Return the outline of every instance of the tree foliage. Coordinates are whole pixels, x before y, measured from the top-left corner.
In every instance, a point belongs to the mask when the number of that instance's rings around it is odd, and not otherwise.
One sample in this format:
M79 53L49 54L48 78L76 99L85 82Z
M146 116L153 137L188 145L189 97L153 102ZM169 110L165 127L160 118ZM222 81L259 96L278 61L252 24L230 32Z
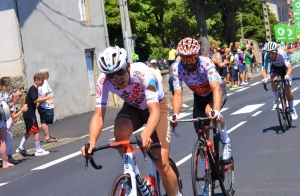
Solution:
M141 61L153 59L164 59L168 57L168 44L171 43L177 44L180 39L187 37L200 38L203 52L207 51L209 46L209 37L214 39L223 44L228 44L241 38L241 24L239 18L239 10L242 14L244 34L245 39L253 39L259 41L265 41L265 30L262 6L261 1L257 0L164 0L128 0L129 13L132 32L138 34L138 38L135 44L135 51L139 56ZM110 41L110 45L118 45L123 47L123 38L122 34L120 13L118 0L105 0L105 9ZM273 36L273 26L278 23L274 15L269 11L269 16L272 33Z

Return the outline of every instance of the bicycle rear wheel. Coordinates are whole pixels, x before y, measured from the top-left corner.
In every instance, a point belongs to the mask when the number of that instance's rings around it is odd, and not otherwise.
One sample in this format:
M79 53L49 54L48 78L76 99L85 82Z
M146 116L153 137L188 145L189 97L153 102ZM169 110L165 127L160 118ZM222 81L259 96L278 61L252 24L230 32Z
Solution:
M111 196L127 196L131 195L132 186L131 179L129 174L123 174L119 176L118 176L112 185L112 186L108 195ZM137 195L139 196L143 196L140 193L138 187L137 189Z
M281 91L283 90L278 89L278 96L276 102L277 100L277 109L276 107L277 112L280 125L281 128L283 132L286 132L286 118L285 114L283 101L282 97L282 93Z
M204 157L204 145L202 141L197 140L193 147L192 153L191 166L192 185L193 189L194 196L198 196L203 194L202 193L203 190L206 186L208 189L208 195L213 195L213 189L211 173L211 169L209 159L207 158L209 169L206 170L202 165L202 158L200 157Z
M179 190L179 191L183 196L183 186L181 178L177 167L175 163L171 158L170 156L169 158L169 163L176 176ZM163 196L167 195L166 191L163 186L161 177L160 176L158 172L156 172L157 176L158 190L159 194L157 195L162 196Z

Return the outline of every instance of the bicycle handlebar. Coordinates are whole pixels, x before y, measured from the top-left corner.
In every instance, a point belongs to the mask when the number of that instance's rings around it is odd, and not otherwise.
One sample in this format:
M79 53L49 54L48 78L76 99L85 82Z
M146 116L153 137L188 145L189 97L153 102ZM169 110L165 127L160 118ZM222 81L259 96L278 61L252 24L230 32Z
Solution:
M269 81L265 84L263 84L264 86L264 90L268 91L267 84L270 83L274 82L278 83L283 82L288 82L289 87L290 86L290 82L289 81L284 79L279 79L281 80Z
M141 135L137 135L135 136L137 140L130 140L118 142L115 142L107 144L97 147L94 148L91 153L88 153L88 149L89 149L90 145L89 143L85 143L85 160L86 158L85 165L85 170L89 169L88 168L88 156L94 154L94 152L105 149L111 148L118 149L116 148L121 148L125 145L137 144L139 147L144 156L145 162L147 159L147 154L151 160L158 160L158 157L153 155L150 151L146 152L143 151L142 144L142 140L140 136ZM93 168L98 170L103 168L102 167L102 166L96 164L93 158L92 157L89 161Z

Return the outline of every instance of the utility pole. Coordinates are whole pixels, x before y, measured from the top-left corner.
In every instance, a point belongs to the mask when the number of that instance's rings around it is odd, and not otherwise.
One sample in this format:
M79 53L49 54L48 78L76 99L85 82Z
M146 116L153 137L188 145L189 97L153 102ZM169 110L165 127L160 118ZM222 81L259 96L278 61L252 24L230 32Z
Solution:
M124 47L128 54L128 59L132 64L132 53L134 53L134 49L133 44L131 27L130 22L128 10L128 1L126 0L118 0L119 4L121 21L123 37Z
M267 0L262 0L263 10L265 24L266 34L266 39L269 43L270 42L272 41L271 36L270 26L269 22L268 11L268 7L266 1Z
M242 18L242 16L241 11L239 11L239 15L240 19L241 30L242 40L239 42L242 43L244 39L243 25Z

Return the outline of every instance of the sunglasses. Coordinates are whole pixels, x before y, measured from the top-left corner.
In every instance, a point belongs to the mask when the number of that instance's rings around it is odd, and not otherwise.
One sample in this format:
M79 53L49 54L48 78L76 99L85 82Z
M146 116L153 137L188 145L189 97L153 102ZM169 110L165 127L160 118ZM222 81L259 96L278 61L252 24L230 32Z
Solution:
M111 73L106 75L107 78L112 80L113 78L115 80L123 76L127 71L126 69L123 69L119 70L117 72Z
M184 64L189 63L191 63L195 61L196 60L196 56L194 55L190 55L186 56L182 56L181 59Z
M268 55L276 55L277 53L277 51L273 51L271 52L267 52Z

